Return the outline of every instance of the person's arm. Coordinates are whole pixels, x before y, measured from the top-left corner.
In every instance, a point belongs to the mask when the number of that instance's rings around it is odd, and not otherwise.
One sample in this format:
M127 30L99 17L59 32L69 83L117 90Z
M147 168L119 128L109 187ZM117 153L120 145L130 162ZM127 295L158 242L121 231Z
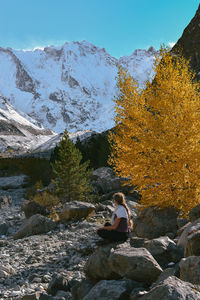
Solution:
M112 226L105 226L101 229L110 230L116 230L119 224L120 220L120 218L115 218L114 223Z

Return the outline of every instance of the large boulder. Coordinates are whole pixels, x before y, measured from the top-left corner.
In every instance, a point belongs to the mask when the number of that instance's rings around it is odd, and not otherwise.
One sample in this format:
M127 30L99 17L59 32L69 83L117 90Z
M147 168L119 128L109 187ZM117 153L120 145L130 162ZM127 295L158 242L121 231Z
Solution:
M15 189L26 186L27 184L26 182L28 177L25 175L17 175L19 176L2 177L0 177L0 189L5 189L3 190L10 189Z
M72 300L83 300L84 298L84 296L86 296L92 288L93 286L94 285L90 283L85 280L81 281L83 282L79 282L73 286L71 290L72 294Z
M162 269L152 256L147 249L143 248L134 248L126 243L124 244L112 247L112 245L109 245L98 248L89 258L86 264L85 268L85 272L88 277L95 280L108 279L117 279L125 277L139 282L143 282L149 284L155 281L162 271Z
M200 256L200 229L198 230L193 232L187 236L187 240L185 248L184 255L185 257L192 256Z
M88 217L89 215L95 211L95 207L93 204L85 202L77 201L67 203L60 211L57 211L58 217L60 222L66 222L71 220L75 221L84 218Z
M134 233L139 237L147 238L151 239L167 235L170 233L170 235L176 236L177 230L178 229L177 222L178 210L175 208L156 209L153 207L150 207L143 209L140 214L136 219L134 223Z
M189 219L192 223L193 222L198 219L200 218L200 204L198 204L198 205L191 209L190 213L189 214Z
M123 191L125 192L129 190L130 188L131 187L124 186L123 183L124 182L128 180L127 178L124 178L116 176L114 172L111 168L107 167L102 167L93 171L91 177L94 190L95 191L100 194L106 194L113 191Z
M174 241L172 241L169 237L165 236L164 237L160 237L155 239L149 240L144 241L144 246L152 255L162 268L166 268L169 263L172 262L176 263L179 262L184 255L182 248L177 246Z
M22 205L22 211L24 212L25 216L27 219L36 214L38 214L46 216L50 213L49 212L46 207L41 206L39 203L32 201L28 202L24 202Z
M179 265L180 269L180 279L191 283L200 285L200 257L196 256L189 256L191 257L183 258L181 261Z
M197 255L194 253L198 253L199 236L200 224L200 218L198 219L192 223L190 222L184 226L184 229L178 240L177 245L183 247L184 251L184 256L193 255Z
M109 266L109 261L108 263L110 253L112 247L116 247L116 244L109 244L104 246L97 248L87 261L85 266L85 270L86 276L95 280L108 279L119 279L120 277L117 273L113 272Z
M156 286L149 291L141 294L135 295L135 293L131 294L129 300L138 300L136 299L145 300L153 300L157 299L168 300L195 300L200 299L200 288L191 284L192 283L185 282L181 280L174 276L170 276L172 277L169 277L165 280L161 282Z
M92 288L91 288L89 292L82 300L96 300L94 299L103 300L117 300L122 299L127 300L129 299L129 295L131 291L132 287L132 281L128 279L122 279L120 280L104 280L100 281Z
M24 222L19 229L14 235L14 239L21 239L21 238L33 235L41 234L46 233L54 229L55 229L56 225L52 220L41 215L37 214L31 217Z
M111 251L110 255L108 259L109 265L111 270L122 277L126 277L139 282L143 282L149 284L153 283L158 277L162 273L162 269L152 256L147 249L143 248L124 247L122 244L118 249Z

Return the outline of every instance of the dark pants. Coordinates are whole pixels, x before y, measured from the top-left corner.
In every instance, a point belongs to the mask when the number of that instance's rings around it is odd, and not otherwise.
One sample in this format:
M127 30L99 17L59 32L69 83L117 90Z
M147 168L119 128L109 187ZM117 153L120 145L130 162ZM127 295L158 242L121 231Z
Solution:
M97 233L101 238L106 239L110 241L115 241L113 242L122 241L126 241L128 237L128 233L126 232L121 232L114 230L99 229L97 232ZM112 225L108 222L103 226L107 227L105 226L110 226Z

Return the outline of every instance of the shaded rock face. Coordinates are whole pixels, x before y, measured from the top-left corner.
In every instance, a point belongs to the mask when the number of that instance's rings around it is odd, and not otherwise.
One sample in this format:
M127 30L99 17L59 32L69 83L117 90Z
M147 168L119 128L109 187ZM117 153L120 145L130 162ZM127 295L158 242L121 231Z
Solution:
M185 257L196 255L194 256L200 256L200 229L198 230L193 233L189 235L188 234L187 241L185 248Z
M149 251L144 248L133 248L129 245L125 243L125 244L119 246L115 249L110 250L112 246L101 247L94 252L90 257L86 264L85 271L87 276L91 278L96 280L105 279L112 279L121 278L125 277L140 282L151 283L156 280L162 271L161 267L158 264L149 252Z
M189 219L192 223L193 222L198 219L200 218L200 204L196 206L197 207L192 208L189 214Z
M178 300L176 299L183 300L187 299L191 300L195 300L200 299L200 289L196 287L189 283L182 281L176 277L174 276L168 278L162 282L145 294L139 297L142 300L153 300L157 299L168 300ZM130 296L130 300L137 300L138 298L133 298L135 297Z
M24 222L19 229L14 235L14 239L21 239L21 238L33 235L38 234L46 233L54 229L55 229L56 225L54 222L47 218L41 215L37 214L35 215L34 215Z
M194 256L189 256L191 257L183 258L181 261L179 265L180 267L180 279L194 284L200 285L200 257Z
M191 65L194 70L197 74L198 80L200 77L200 32L199 28L200 20L200 6L199 6L194 17L189 24L184 30L184 31L181 37L176 44L172 49L172 52L176 53L180 50L182 50L182 52L186 59L191 59Z
M66 204L64 208L60 211L57 212L59 219L59 221L64 222L66 222L72 220L80 220L80 219L88 217L95 209L95 207L93 204L85 202L78 201L74 201Z
M44 207L37 203L33 201L29 201L31 202L25 203L22 205L22 211L24 212L25 216L27 219L34 215L38 214L46 216L49 214L49 211Z
M134 233L139 237L148 238L150 239L155 238L169 234L175 236L177 232L178 227L177 225L177 221L178 211L174 208L159 209L157 210L152 207L149 207L144 209L141 213L136 219L134 223Z
M104 194L115 191L121 191L125 192L131 189L127 186L123 186L123 182L127 181L129 179L125 178L117 177L112 169L108 167L101 167L92 172L92 177L91 175L92 183L93 187L96 192L100 194Z
M200 229L200 218L198 219L192 223L190 222L184 226L184 229L180 236L178 240L177 245L182 247L184 250L184 256L186 257L192 255L199 255L199 251L200 235L199 233Z
M57 274L54 274L54 275L47 289L47 291L48 293L53 295L55 296L57 292L58 291L60 290L65 291L69 291L69 287L67 279L61 275Z
M119 281L113 280L103 280L97 283L89 292L83 299L84 300L92 300L96 299L101 300L107 300L107 299L111 300L126 299L128 300L132 285L132 281L127 279L122 279L124 280L117 280Z
M131 246L136 247L134 248L139 248L143 247L147 249L159 264L162 268L166 268L170 262L172 262L176 263L182 259L183 255L183 251L182 247L178 247L175 243L175 242L170 239L166 236L155 239L149 240L141 238L137 238L137 237L131 239L130 242Z

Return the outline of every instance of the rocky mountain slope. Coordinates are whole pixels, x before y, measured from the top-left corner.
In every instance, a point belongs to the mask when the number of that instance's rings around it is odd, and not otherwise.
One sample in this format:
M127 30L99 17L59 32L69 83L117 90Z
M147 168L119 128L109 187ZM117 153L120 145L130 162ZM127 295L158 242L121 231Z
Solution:
M194 17L185 29L182 35L172 50L173 52L177 52L181 50L183 54L187 59L191 59L191 65L197 74L197 77L200 78L200 4L199 6Z
M97 47L85 41L66 43L61 47L47 46L44 50L26 51L0 47L0 93L8 104L13 106L16 109L24 112L41 123L45 128L49 128L59 133L67 129L71 131L90 129L97 131L103 131L113 126L113 104L112 100L116 93L116 82L117 68L116 64L119 64L127 68L132 75L143 85L146 80L152 78L153 74L152 66L154 59L155 50L152 46L147 50L136 50L133 54L117 59L108 54L104 48Z
M11 151L20 152L26 152L35 148L42 143L43 143L55 136L55 133L50 130L45 129L41 124L34 120L24 113L20 113L15 110L11 105L7 104L7 102L4 98L0 96L0 152L13 152Z

